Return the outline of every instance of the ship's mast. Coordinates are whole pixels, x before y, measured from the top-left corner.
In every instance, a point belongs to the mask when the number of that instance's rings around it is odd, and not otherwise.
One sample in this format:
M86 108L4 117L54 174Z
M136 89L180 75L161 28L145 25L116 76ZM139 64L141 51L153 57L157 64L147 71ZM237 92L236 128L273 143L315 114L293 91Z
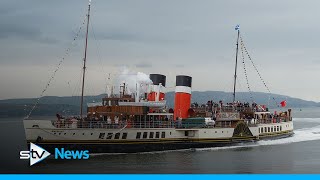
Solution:
M234 82L233 97L233 102L235 102L235 97L236 87L237 71L237 67L238 51L238 46L239 42L240 30L238 24L235 29L236 31L237 29L238 34L237 38L236 51L236 60L235 67Z
M88 38L89 22L90 12L91 0L89 0L88 8L87 21L86 33L85 48L83 63L83 69L82 86L81 100L80 109L80 117L82 120L83 112L83 102L84 88L85 78L86 62L87 52Z

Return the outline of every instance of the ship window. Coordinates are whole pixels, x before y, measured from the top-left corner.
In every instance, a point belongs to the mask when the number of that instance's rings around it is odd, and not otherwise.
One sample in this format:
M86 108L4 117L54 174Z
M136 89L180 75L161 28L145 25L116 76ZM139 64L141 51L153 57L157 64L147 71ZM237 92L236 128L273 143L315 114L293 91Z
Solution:
M116 133L114 139L119 139L120 137L120 133Z
M260 134L260 127L258 130Z
M141 132L137 132L136 139L140 139L141 137Z
M160 137L160 133L158 132L156 132L156 138L159 138Z
M84 132L83 135L85 134Z
M217 133L217 131L214 132Z
M154 132L150 132L149 137L149 138L153 138L154 136Z
M58 134L61 135L61 133Z
M144 132L143 135L143 139L146 139L148 134L148 132Z
M66 133L63 134L66 135Z
M264 132L267 132L267 127L265 127L264 130Z
M277 131L279 131L279 126L277 126Z
M170 136L172 134L170 131Z
M280 126L280 131L282 131L282 126Z
M75 135L75 133L72 134Z
M161 134L161 138L165 138L165 132L162 132Z
M55 132L54 135L56 134Z
M273 132L273 127L271 127L271 132Z
M100 133L99 138L100 139L104 139L105 133Z
M261 133L263 133L263 128L261 128Z
M185 131L185 136L188 136L188 131Z
M31 127L38 127L39 129L39 126L38 125L34 125Z
M223 131L222 132L223 134Z
M107 138L108 139L112 139L113 133L108 133Z
M270 132L270 127L268 127L268 132Z
M122 139L126 139L127 138L127 134L129 133L123 133L122 135Z

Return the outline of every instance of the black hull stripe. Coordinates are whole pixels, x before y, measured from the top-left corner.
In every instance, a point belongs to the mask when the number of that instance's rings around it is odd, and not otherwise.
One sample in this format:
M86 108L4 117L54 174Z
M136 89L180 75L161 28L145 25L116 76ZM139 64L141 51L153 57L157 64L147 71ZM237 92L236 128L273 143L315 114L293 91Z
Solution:
M55 148L65 148L71 150L89 150L90 153L128 153L151 152L156 151L177 150L197 148L204 148L221 147L225 146L234 145L241 142L249 142L256 141L259 139L248 139L243 140L229 141L222 141L218 142L210 141L191 141L185 142L187 141L174 142L176 141L170 142L163 142L152 143L148 142L142 143L134 143L130 144L122 143L115 144L111 143L94 143L90 142L86 143L48 143L42 142L36 143L54 155ZM275 139L284 138L292 135L294 133L287 133L289 134L278 135L280 136L267 137L264 139Z
M250 140L254 140L258 139L258 137L252 136L248 137L243 137L223 138L218 139L214 138L191 139L158 139L138 140L45 140L38 143L45 144L50 144L69 143L79 143L77 144L85 143L104 144L139 144L144 143L142 144L149 143L170 143L189 142L231 142L235 140L237 141L241 141L241 140L245 141ZM33 141L27 141L30 142L35 142Z

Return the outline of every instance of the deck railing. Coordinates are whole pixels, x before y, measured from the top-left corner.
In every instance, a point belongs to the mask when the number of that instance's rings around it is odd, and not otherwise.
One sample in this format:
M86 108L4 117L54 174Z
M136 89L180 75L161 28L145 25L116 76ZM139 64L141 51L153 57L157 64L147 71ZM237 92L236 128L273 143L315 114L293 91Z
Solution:
M52 121L52 124L57 128L95 128L116 129L120 129L125 127L128 128L213 128L214 126L213 124L197 123L188 123L176 121L177 122L171 121L163 121L137 122L133 123L129 122L109 123L105 121L77 121L79 122L73 121L65 121L61 120L59 121ZM229 127L229 124L224 124L220 126L223 127Z
M124 121L120 121L117 123L113 122L109 123L105 121L76 121L69 121L61 120L59 121L52 121L53 126L57 128L96 128L115 129L120 129L125 127L126 125L126 128L174 128L176 124L172 121L163 121L137 122L133 122L135 123Z
M180 129L193 128L212 128L216 127L223 128L231 128L231 121L215 121L215 124L209 124L202 122L187 122L168 120L170 121L146 121L136 122L120 121L117 123L113 122L101 121L95 121L67 120L61 119L63 120L58 120L52 121L53 126L57 128L95 128L116 129L120 129L125 127L128 128L176 128ZM250 127L256 126L258 124L267 124L276 123L287 122L292 120L292 118L284 117L279 117L271 119L257 119L259 120L243 119L248 125Z

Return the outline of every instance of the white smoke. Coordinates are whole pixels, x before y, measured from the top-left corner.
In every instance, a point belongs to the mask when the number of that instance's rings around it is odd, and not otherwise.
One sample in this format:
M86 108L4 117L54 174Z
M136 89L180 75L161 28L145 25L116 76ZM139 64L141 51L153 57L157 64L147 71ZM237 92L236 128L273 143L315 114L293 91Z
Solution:
M149 77L150 76L142 72L136 72L127 68L128 67L122 67L119 74L115 79L115 84L114 82L116 92L117 94L120 90L120 85L126 84L126 89L129 94L136 93L138 89L138 91L140 95L144 93L148 92L148 88L151 83L152 85L152 82Z

